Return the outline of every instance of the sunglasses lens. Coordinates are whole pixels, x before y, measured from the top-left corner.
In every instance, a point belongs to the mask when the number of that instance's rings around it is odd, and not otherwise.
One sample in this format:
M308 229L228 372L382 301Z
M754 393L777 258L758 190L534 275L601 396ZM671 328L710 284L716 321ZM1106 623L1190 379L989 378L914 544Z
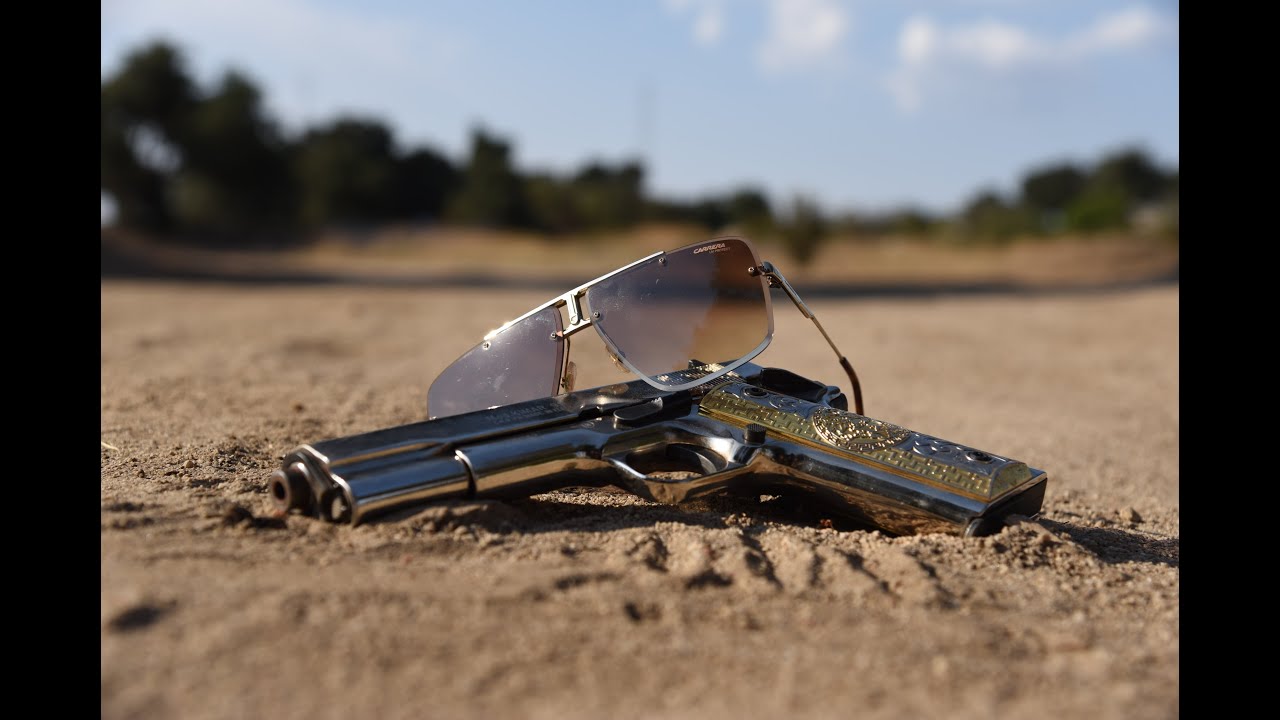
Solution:
M447 367L433 383L428 391L428 416L433 419L549 396L557 395L566 341L552 338L552 334L562 330L561 316L557 308L547 308L505 328L484 342L474 347Z
M766 347L772 334L772 319L766 282L762 276L749 273L761 264L750 246L738 238L720 238L670 252L606 279L588 289L586 296L594 323L613 352L634 371L669 389L697 385L699 378L724 373L754 357Z

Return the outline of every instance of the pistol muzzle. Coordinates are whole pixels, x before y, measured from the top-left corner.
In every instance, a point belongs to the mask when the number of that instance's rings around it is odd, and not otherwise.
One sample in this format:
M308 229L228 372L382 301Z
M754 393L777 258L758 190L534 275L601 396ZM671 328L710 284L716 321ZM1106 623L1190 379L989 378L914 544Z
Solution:
M307 471L304 464L300 462L295 462L284 468L278 469L272 473L269 484L269 490L276 507L286 512L295 509L305 512L310 512L313 502L312 493L307 478Z

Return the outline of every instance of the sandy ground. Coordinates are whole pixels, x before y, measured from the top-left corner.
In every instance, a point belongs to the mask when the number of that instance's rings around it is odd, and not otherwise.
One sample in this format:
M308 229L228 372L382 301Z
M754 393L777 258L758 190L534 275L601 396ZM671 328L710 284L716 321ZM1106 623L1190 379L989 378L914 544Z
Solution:
M273 517L265 482L284 452L303 443L421 420L429 380L485 331L550 296L539 290L483 290L102 280L101 641L102 717L669 718L791 717L940 718L1167 718L1179 715L1178 285L1116 291L821 299L812 306L859 370L872 417L1028 462L1051 475L1042 521L1013 525L992 538L894 537L847 527L824 528L819 518L773 503L728 500L672 509L612 491L564 491L515 502L454 503L350 529L298 516ZM778 303L776 340L756 362L841 384L840 371L808 321ZM583 386L617 379L595 341L574 341Z

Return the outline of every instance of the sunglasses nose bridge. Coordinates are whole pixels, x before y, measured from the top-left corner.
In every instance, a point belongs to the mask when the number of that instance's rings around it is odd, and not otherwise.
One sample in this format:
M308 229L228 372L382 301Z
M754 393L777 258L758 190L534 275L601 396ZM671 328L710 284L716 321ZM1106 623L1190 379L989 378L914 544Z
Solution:
M575 328L586 321L586 317L582 310L581 305L582 292L575 290L565 294L559 299L565 304L569 317L569 325Z

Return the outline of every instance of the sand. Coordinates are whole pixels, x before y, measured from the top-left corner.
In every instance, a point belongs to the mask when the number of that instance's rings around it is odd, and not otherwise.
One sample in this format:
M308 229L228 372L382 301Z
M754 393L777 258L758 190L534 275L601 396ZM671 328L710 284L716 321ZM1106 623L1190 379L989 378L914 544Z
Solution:
M1026 462L1050 473L1043 517L980 540L936 535L894 537L823 520L822 513L776 501L714 500L687 507L658 506L614 490L566 490L517 501L462 502L431 506L354 528L273 513L265 482L283 454L299 444L421 420L430 379L487 330L554 294L534 289L145 281L104 277L102 288L101 622L102 716L155 718L657 718L1170 718L1179 712L1178 285L1169 282L1114 290L822 296L811 304L863 378L868 415ZM840 370L808 321L779 303L775 344L756 360L839 385ZM582 386L618 379L594 339L573 344Z

